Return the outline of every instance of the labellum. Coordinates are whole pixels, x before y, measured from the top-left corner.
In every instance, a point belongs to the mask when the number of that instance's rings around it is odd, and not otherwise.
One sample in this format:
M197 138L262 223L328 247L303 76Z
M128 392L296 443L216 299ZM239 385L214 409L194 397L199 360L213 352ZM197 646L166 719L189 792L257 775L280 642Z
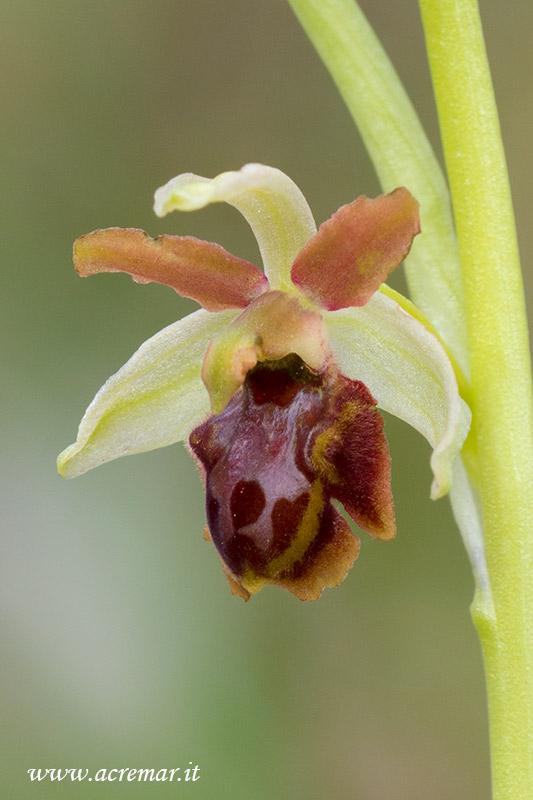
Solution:
M396 535L390 483L390 461L381 418L373 398L363 383L348 379L331 366L318 374L311 371L299 357L293 354L279 361L263 362L248 372L243 385L220 414L212 416L191 433L189 443L205 477L208 532L221 558L232 592L246 599L270 582L284 587L303 600L317 599L325 587L339 585L358 556L359 541L331 501L338 500L362 529L379 539L389 539Z

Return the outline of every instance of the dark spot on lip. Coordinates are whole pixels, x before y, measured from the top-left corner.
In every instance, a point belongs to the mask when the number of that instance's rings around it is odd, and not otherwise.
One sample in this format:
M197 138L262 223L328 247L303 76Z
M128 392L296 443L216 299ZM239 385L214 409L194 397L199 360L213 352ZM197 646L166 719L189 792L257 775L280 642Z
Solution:
M233 527L236 532L240 529L257 521L263 512L266 502L264 493L260 485L257 481L249 481L241 480L235 486L232 493L230 501L230 511L233 522Z

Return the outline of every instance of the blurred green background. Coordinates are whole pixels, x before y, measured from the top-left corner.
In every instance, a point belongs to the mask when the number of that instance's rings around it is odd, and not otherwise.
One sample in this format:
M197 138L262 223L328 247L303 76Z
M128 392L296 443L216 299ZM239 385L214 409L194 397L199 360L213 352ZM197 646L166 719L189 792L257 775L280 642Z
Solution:
M318 603L306 604L270 586L246 605L230 595L214 549L203 541L203 495L193 464L181 445L112 463L69 483L55 474L55 454L73 440L84 409L100 385L151 334L196 307L162 286L138 286L124 275L77 279L71 264L71 241L91 229L117 225L210 238L253 262L259 258L253 237L235 210L220 206L159 221L151 212L152 191L178 172L191 171L210 176L254 160L280 167L301 186L319 222L359 194L379 194L376 177L350 119L329 78L283 0L4 0L0 9L3 168L2 303L3 394L2 434L3 760L0 782L4 798L104 798L192 796L197 800L253 798L363 800L481 800L489 796L487 727L481 657L468 610L473 591L469 566L446 500L430 503L429 447L415 432L393 419L387 419L399 533L394 543L381 544L364 535L361 556L341 588L326 591ZM531 0L481 0L513 186L527 290L533 292L529 263L533 252L531 135L532 131ZM362 4L388 49L438 150L438 134L416 1L368 0ZM201 767L197 783L29 783L28 768L186 768L191 761Z

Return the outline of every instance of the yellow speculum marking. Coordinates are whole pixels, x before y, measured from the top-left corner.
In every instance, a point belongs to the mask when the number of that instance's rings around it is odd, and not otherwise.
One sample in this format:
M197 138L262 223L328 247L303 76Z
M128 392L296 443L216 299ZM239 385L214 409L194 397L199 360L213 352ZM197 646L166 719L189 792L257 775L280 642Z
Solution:
M358 403L354 402L348 402L344 404L341 412L331 427L325 430L316 437L311 456L312 462L329 483L334 484L339 482L340 478L335 468L328 459L326 454L333 444L341 442L345 431L346 427L353 424L361 409Z
M308 503L305 511L296 533L289 547L279 556L271 561L268 567L269 575L274 578L278 576L296 563L301 560L316 537L319 529L320 519L324 504L324 494L321 480L317 478L312 484Z
M339 437L339 433L334 426L325 430L317 436L313 447L311 459L313 463L323 476L324 474L330 484L338 483L340 479L336 469L328 460L325 454L331 446Z

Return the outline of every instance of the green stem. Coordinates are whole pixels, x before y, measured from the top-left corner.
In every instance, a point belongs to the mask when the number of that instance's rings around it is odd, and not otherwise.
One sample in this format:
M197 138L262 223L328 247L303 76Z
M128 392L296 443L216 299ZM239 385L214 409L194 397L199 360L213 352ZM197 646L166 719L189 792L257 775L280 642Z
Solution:
M476 0L420 0L455 216L464 284L476 441L479 466L478 483L483 509L486 557L496 617L494 625L478 624L485 660L490 714L494 797L498 800L531 800L533 796L533 411L527 326L512 206L499 125Z

